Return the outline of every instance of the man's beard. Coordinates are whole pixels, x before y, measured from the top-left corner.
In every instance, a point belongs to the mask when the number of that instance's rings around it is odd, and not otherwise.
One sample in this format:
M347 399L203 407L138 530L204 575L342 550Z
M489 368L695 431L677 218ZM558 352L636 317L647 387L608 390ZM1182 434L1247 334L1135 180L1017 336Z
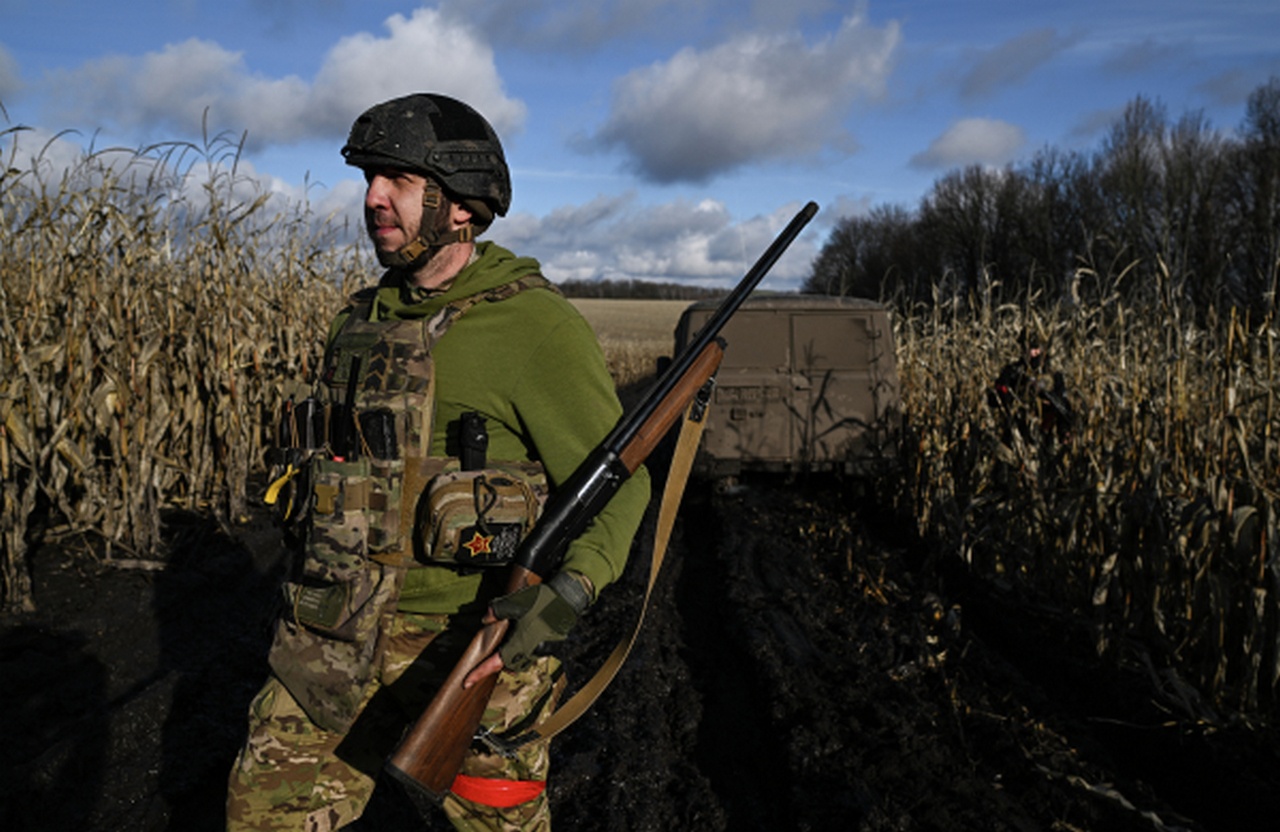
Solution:
M428 214L424 205L424 213L417 226L411 234L406 230L406 242L394 251L388 251L378 246L375 241L375 253L380 264L387 268L395 268L413 271L424 265L443 248L439 244L431 245L429 240L424 239L422 230L424 222L430 222L433 229L442 230L448 228L449 206L447 200L441 200L441 204ZM419 241L428 244L418 254L410 259L403 251ZM372 218L373 224L368 228L371 239L377 226L377 215Z

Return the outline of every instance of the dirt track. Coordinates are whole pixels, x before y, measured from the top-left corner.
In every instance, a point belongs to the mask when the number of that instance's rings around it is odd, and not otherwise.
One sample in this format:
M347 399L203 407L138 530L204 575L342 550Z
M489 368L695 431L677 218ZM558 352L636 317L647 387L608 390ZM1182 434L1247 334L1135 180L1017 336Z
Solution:
M826 481L785 485L771 480L726 495L699 488L688 496L673 549L633 656L595 709L556 741L551 793L558 830L1232 830L1273 829L1280 805L1277 746L1245 729L1204 730L1154 706L1138 678L1098 669L1072 627L927 567L909 539ZM218 830L225 773L239 741L245 707L264 676L268 609L280 568L269 529L256 522L227 537L206 521L177 517L169 525L174 549L169 568L157 572L102 567L85 552L43 549L34 562L39 613L5 619L0 641L3 800L0 830ZM635 618L648 564L638 556L625 579L607 595L563 651L576 678L590 673ZM377 798L361 828L425 828L390 790Z

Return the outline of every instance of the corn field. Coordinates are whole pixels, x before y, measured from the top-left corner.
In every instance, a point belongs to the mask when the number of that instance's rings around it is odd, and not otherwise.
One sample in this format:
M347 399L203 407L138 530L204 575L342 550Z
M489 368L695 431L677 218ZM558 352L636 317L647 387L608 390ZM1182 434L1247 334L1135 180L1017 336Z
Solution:
M895 316L906 436L894 473L876 489L907 515L930 548L1039 605L1053 607L1091 627L1100 655L1145 666L1170 700L1199 719L1242 713L1264 719L1275 706L1280 670L1277 402L1275 322L1245 320L1230 313L1195 326L1170 302L1131 309L1115 293L1087 303L1001 305L944 298ZM34 608L27 550L37 541L73 536L98 542L89 548L105 561L161 559L164 514L178 510L208 512L230 525L247 514L275 412L292 385L311 378L330 316L374 268L333 224L311 216L305 206L282 211L236 176L237 146L216 139L202 147L172 145L137 154L92 152L67 169L0 161L0 458L4 604L10 611ZM1065 374L1078 419L1070 442L1004 441L998 417L985 399L991 382L1028 326L1050 334L1052 362Z
M245 190L235 171L237 147L218 139L201 148L178 144L134 154L104 151L87 155L65 171L48 164L19 167L16 140L0 174L0 367L0 471L3 475L3 505L0 513L5 607L29 610L34 603L25 559L38 523L50 523L43 536L76 534L100 538L104 558L150 559L160 553L162 517L168 509L210 511L225 523L247 514L247 477L262 466L263 441L288 379L309 378L320 348L317 338L340 303L348 276L368 273L351 246L334 248L325 229L316 233L304 211L267 217L268 195Z
M1277 445L1277 347L1274 321L1252 323L1230 313L1201 328L1189 324L1170 303L1127 309L1115 294L1091 306L1028 304L992 307L979 301L936 303L896 322L906 427L897 495L923 535L945 556L961 558L973 572L1033 604L1053 609L1091 628L1099 654L1148 673L1166 702L1189 717L1215 723L1228 715L1267 716L1275 706L1280 669L1280 528L1277 521L1280 457ZM1008 433L986 397L1003 364L1019 354L1018 337L1028 330L1048 335L1050 361L1064 374L1077 419L1069 441Z

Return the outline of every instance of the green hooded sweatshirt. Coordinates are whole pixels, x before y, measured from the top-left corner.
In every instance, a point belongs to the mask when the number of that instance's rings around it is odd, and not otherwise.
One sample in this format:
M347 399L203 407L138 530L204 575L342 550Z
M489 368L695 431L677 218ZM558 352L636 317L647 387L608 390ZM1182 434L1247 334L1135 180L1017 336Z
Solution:
M436 410L431 453L445 456L447 429L467 410L485 415L489 432L488 458L495 460L541 460L553 487L566 479L617 423L622 411L594 331L570 303L552 290L528 289L502 301L477 303L456 321L435 346ZM479 242L475 256L443 293L427 294L404 285L395 271L383 275L371 313L371 320L419 319L433 314L449 301L482 292L541 271L537 260L517 256L491 242ZM649 477L643 466L624 483L613 499L569 549L562 567L588 577L597 593L620 576L650 495ZM451 614L466 609L474 610L482 589L483 573L465 573L448 567L431 566L409 570L399 606L402 611ZM336 333L344 317L340 315L330 332Z

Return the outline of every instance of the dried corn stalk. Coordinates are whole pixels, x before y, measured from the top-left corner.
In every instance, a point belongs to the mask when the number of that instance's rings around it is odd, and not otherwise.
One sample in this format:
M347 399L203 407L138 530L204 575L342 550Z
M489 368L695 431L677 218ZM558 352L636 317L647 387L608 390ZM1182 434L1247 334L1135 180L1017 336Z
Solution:
M911 507L919 532L942 553L963 557L978 574L1012 587L1034 601L1072 611L1095 629L1099 651L1118 660L1138 651L1198 688L1204 701L1223 711L1253 712L1275 704L1280 678L1280 567L1276 498L1280 490L1280 458L1276 445L1276 322L1251 325L1233 316L1213 325L1194 326L1168 304L1129 309L1113 296L1092 306L1047 307L1036 303L991 309L978 302L940 304L899 317L899 357L908 440L903 447L900 503ZM1009 439L985 396L1002 363L1017 354L1016 335L1032 324L1052 333L1051 360L1065 374L1078 415L1071 443Z
M24 563L32 522L41 506L67 531L100 535L107 558L120 551L151 557L158 554L165 512L177 508L208 510L228 522L246 514L250 476L261 471L263 445L284 384L311 376L330 316L342 303L348 278L367 272L351 245L335 246L331 227L314 228L304 212L270 214L266 195L239 195L246 185L213 161L225 148L215 145L202 153L206 166L181 164L192 149L180 146L146 154L99 153L57 177L43 167L22 172L9 160L0 179L0 360L9 370L0 382L0 463L4 476L0 515L5 606L31 609L31 587Z

